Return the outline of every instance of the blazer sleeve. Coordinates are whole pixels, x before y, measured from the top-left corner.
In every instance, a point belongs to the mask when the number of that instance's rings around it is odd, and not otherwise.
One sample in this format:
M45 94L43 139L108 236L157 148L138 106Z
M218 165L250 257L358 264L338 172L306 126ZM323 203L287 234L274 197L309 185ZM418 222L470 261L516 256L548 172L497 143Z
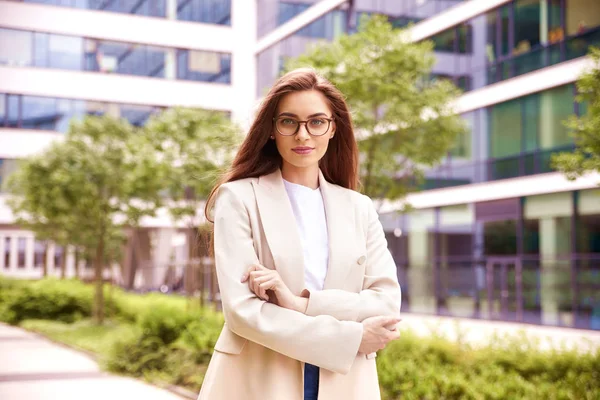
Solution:
M219 188L215 205L214 232L215 260L221 298L225 320L230 330L238 335L291 358L312 364L335 372L344 374L349 371L356 356L362 339L363 329L360 323L348 321L340 321L329 315L310 316L263 301L253 294L246 283L241 283L241 276L253 264L259 263L253 242L249 216L246 208L241 200L226 183Z
M343 321L355 321L360 322L370 317L383 315L398 317L400 313L401 301L401 291L397 277L396 263L388 249L387 241L376 211L370 198L363 196L367 203L368 225L366 244L367 258L362 290L358 293L335 289L328 289L320 291L313 291L308 294L308 304L305 314L310 316L329 315Z

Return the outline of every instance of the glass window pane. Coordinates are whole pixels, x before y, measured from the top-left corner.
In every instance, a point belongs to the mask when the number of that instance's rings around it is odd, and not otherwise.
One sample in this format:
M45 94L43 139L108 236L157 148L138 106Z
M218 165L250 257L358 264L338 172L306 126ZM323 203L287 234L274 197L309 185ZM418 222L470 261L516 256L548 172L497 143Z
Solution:
M30 129L41 129L54 130L56 126L56 122L59 116L58 116L56 104L56 99L30 96L22 96L22 127Z
M6 102L7 95L5 94L1 94L0 92L0 126L4 126L6 114L7 100Z
M524 151L535 151L538 147L538 123L537 123L539 104L539 94L534 94L523 98L523 139Z
M453 27L452 29L447 30L435 35L431 38L434 43L434 50L444 52L454 52L455 50L456 35L456 31Z
M495 158L513 155L520 153L521 149L521 143L522 117L520 100L514 100L490 107L490 155Z
M49 42L50 34L45 33L34 32L34 65L38 67L49 67Z
M600 3L596 0L566 0L566 7L565 14L567 35L569 36L582 34L591 29L600 26Z
M189 50L180 50L178 53L178 78L181 79L213 82L230 83L231 62L231 58L230 54L203 51Z
M19 123L20 111L20 96L16 95L7 95L7 126L12 127L17 127Z
M227 25L231 25L231 0L177 0L177 19L180 20Z
M540 136L540 148L545 149L550 149L572 144L573 140L569 135L568 129L564 126L562 122L574 113L574 98L572 85L566 85L539 93L540 100L539 113L538 119Z
M83 61L83 39L80 37L75 37L58 35L50 35L49 44L49 61L50 67L55 68L74 70L81 70Z
M25 66L33 66L33 36L30 32L7 29L0 29L0 65Z
M4 190L3 189L3 182L5 182L8 176L16 170L18 166L18 160L14 159L0 159L0 191Z
M513 55L521 54L529 52L532 48L536 47L540 42L540 17L541 13L540 0L517 0L515 4L514 15L514 40L512 52Z
M146 106L120 105L120 116L125 119L129 121L132 125L137 126L143 126L146 122L149 117L157 110L155 107Z

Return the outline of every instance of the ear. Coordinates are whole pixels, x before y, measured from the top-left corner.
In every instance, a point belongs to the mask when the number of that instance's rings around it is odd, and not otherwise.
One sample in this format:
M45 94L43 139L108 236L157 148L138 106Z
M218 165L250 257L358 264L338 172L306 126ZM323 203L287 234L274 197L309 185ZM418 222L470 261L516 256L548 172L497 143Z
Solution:
M331 122L330 138L329 137L330 141L334 136L336 131L336 127L335 120Z

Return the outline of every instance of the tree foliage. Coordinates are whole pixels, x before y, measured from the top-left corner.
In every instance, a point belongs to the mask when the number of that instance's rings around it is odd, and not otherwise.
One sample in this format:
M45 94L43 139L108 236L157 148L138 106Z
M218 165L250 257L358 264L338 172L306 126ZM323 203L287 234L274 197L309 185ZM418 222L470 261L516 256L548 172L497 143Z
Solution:
M183 108L171 108L151 118L143 129L143 140L151 146L160 156L166 168L163 184L170 200L169 210L174 218L194 217L198 210L198 201L205 199L216 182L218 177L230 163L241 140L240 127L230 121L224 113L213 111Z
M600 171L600 48L591 47L589 56L593 63L593 68L581 76L576 83L577 89L579 93L576 100L583 105L587 105L587 112L579 117L573 115L564 124L570 129L577 148L572 152L563 152L552 157L553 166L563 172L570 179L574 179L590 171Z
M19 225L34 232L39 239L51 240L59 244L75 246L88 259L94 260L95 278L97 283L95 315L98 322L103 322L102 273L105 265L121 260L121 250L125 241L124 228L136 228L142 217L155 215L158 208L167 207L176 218L196 212L192 204L186 204L184 208L179 201L184 197L185 188L191 188L200 196L204 196L213 183L219 170L228 160L228 155L236 141L237 133L234 126L220 113L189 109L170 109L155 117L144 128L136 128L124 120L107 116L95 117L89 116L80 121L73 121L64 139L53 143L42 153L23 160L15 173L8 178L7 188L11 195L9 202Z
M374 197L398 198L415 187L424 170L440 161L466 128L462 119L454 113L450 105L452 101L460 92L450 81L430 79L431 69L435 60L430 40L412 44L408 39L406 31L395 29L382 15L362 19L357 34L341 36L332 42L318 44L300 57L286 61L285 72L300 67L312 67L336 85L346 97L352 113L361 153L361 179L364 193Z

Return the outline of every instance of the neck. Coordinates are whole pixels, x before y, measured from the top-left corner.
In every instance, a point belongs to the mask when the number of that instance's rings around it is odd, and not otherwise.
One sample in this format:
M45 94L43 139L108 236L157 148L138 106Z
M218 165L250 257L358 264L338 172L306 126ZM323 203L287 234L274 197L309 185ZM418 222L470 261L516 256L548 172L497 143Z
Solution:
M317 189L319 186L319 170L318 165L313 166L304 168L300 168L292 166L288 164L284 163L281 169L283 179L289 182L301 185L308 187L312 189Z

